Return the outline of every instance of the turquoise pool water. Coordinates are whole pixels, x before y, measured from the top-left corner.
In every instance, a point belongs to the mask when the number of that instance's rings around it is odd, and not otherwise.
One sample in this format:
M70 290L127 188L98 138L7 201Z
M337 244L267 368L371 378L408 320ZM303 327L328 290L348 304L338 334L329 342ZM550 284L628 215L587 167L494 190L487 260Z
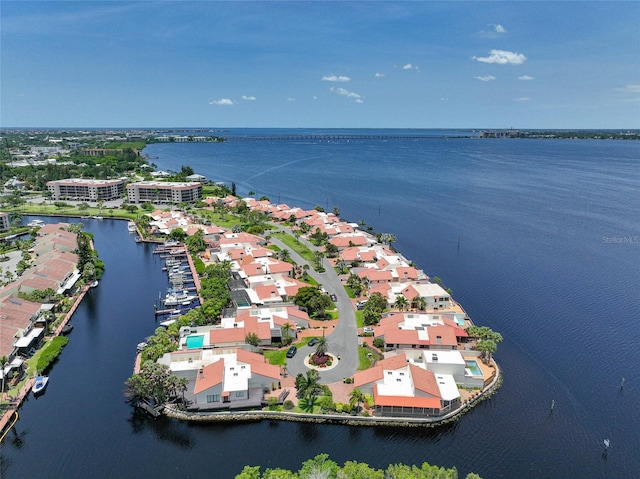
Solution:
M200 349L203 347L204 339L204 335L191 335L186 337L186 346L188 350L191 349Z
M483 374L476 360L465 360L466 366L471 372L472 376L482 376Z

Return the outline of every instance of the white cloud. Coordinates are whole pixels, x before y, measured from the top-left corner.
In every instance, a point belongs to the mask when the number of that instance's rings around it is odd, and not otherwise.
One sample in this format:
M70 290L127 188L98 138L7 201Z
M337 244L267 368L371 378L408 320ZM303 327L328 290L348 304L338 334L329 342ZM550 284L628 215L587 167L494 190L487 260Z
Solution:
M295 102L295 98L291 97L288 97L287 100L289 102Z
M355 100L355 101L359 103L363 103L362 96L354 92L338 87L331 87L330 90L331 91L340 95L346 96L347 98L351 98Z
M479 57L473 56L472 59L481 62L485 63L506 64L510 64L515 65L524 63L526 60L526 56L523 54L509 51L493 49L488 53L490 53L488 57Z
M209 102L209 104L214 105L232 105L234 104L232 100L227 98L223 98L219 100L213 100Z
M326 75L322 77L323 82L324 81L337 82L349 82L351 79L349 77L341 75L339 76L335 75L331 74L333 75Z
M497 33L506 33L506 31L502 25L501 24L498 24L494 25L494 31Z
M419 67L410 63L406 63L402 68L404 70L414 70L419 71Z
M383 73L377 73L379 72L375 73L374 77L377 78L381 78L385 76L385 74Z
M519 97L518 99L517 97L515 101L522 102L526 102L531 100L531 98L529 97Z
M243 100L248 101L255 101L256 99L256 97L254 96L249 96L243 95L242 98Z
M496 80L496 77L492 75L487 75L485 76L474 76L475 79L485 82Z
M534 80L534 77L527 75L521 75L523 76L519 76L518 79L519 80L527 81Z
M640 93L640 84L629 84L625 86L620 88L615 89L618 91L632 93Z

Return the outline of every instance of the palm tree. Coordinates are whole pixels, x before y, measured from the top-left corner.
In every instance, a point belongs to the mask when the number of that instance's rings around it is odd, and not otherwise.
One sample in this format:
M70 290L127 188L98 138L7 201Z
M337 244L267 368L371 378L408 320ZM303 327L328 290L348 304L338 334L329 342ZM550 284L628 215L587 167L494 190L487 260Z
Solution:
M421 296L416 296L412 301L412 302L418 310L422 311L426 310L427 302L426 298Z
M395 300L394 305L398 310L402 311L407 307L409 303L407 299L402 295L398 295Z
M365 401L365 397L364 393L360 390L360 389L356 387L351 392L349 396L350 400L349 399L349 403L352 407L356 404L356 409L357 411L360 407L360 403Z
M314 251L313 253L314 261L318 268L322 267L322 261L324 257L323 253L319 251Z
M8 361L8 360L7 356L2 356L0 359L0 365L2 368L2 389L0 392L0 404L2 403L1 399L5 389L5 378L6 376L4 368Z
M290 260L290 253L287 249L283 249L278 252L278 256L281 261L285 261L286 262L289 258Z
M306 376L299 375L296 379L297 395L298 398L305 398L309 399L314 398L323 390L321 385L319 384L320 374L315 370L311 369L307 371Z
M477 344L476 349L482 353L483 360L486 364L490 364L491 360L492 354L494 354L497 348L496 342L490 339L481 339Z
M293 329L293 325L289 322L285 322L281 329L283 338L283 340L285 340L290 337L290 333Z
M327 339L323 333L323 336L318 338L315 353L318 357L322 357L325 356L328 350L328 346Z

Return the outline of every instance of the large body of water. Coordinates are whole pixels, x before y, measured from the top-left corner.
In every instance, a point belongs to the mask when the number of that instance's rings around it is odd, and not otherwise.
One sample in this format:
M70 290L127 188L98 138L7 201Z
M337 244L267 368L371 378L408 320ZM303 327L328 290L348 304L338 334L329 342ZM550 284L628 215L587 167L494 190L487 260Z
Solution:
M326 451L335 461L359 460L380 468L395 462L437 464L479 473L485 478L607 478L636 476L640 468L640 174L640 143L631 141L487 140L448 137L417 140L231 140L218 144L153 144L145 150L160 169L178 170L186 164L215 181L235 182L241 196L251 191L294 206L337 208L345 219L366 222L378 231L396 233L398 249L432 276L439 275L478 325L487 325L505 336L496 356L504 372L504 384L496 396L482 403L454 425L436 429L389 429L269 422L235 425L192 425L166 419L156 421L134 414L122 398L123 383L131 373L136 344L156 328L151 306L167 282L149 247L135 244L124 222L87 220L86 229L96 234L96 245L107 267L103 282L88 295L74 317L72 339L54 368L46 395L23 404L17 426L1 446L1 477L232 477L246 464L297 469L305 459ZM264 133L234 130L223 133L230 137ZM612 441L607 458L602 457L604 437Z

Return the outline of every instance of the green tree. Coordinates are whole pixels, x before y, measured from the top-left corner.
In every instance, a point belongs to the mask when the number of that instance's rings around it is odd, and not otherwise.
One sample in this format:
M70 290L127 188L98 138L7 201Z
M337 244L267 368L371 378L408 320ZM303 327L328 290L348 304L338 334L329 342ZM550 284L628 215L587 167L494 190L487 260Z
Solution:
M328 454L319 454L318 456L304 462L299 472L300 479L327 479L334 478L339 468L337 464L334 461L330 460Z
M129 378L125 383L125 395L131 400L144 400L151 401L157 404L165 404L171 397L175 388L171 384L179 384L182 382L172 379L168 366L151 361L146 361L143 365L140 373Z
M373 469L367 464L354 461L347 461L337 473L336 475L336 479L385 479L384 472L380 470Z
M204 240L204 231L199 229L192 236L186 237L185 243L190 253L192 254L205 251L206 247L206 244Z
M170 232L169 237L171 240L178 241L184 241L184 240L187 236L186 232L181 228L180 227L176 228L175 228Z
M0 366L2 369L2 389L0 392L0 399L4 393L5 389L5 382L6 378L5 367L8 362L8 359L6 355L5 355L0 358ZM2 403L1 399L0 401L0 405Z
M427 302L426 298L422 296L416 296L412 301L412 306L416 308L418 310L422 311L426 310Z
M349 403L352 407L356 406L356 410L360 410L360 403L361 403L365 400L365 396L363 392L358 388L356 386L351 392L349 396Z
M327 339L324 335L320 337L318 337L316 345L315 353L318 357L322 357L325 356L328 350L328 343Z
M402 295L398 295L395 300L394 305L394 307L401 311L405 311L404 310L409 304L408 300Z
M320 376L317 370L311 369L307 371L305 376L301 375L301 374L296 377L297 398L310 398L317 397L323 390L322 386L319 383Z
M479 327L475 326L470 326L466 331L469 337L479 339L476 349L482 353L482 359L486 364L490 364L492 356L497 351L497 344L503 341L502 335L492 330L486 326Z
M256 347L260 344L260 340L256 333L250 332L245 336L245 342L250 345Z

